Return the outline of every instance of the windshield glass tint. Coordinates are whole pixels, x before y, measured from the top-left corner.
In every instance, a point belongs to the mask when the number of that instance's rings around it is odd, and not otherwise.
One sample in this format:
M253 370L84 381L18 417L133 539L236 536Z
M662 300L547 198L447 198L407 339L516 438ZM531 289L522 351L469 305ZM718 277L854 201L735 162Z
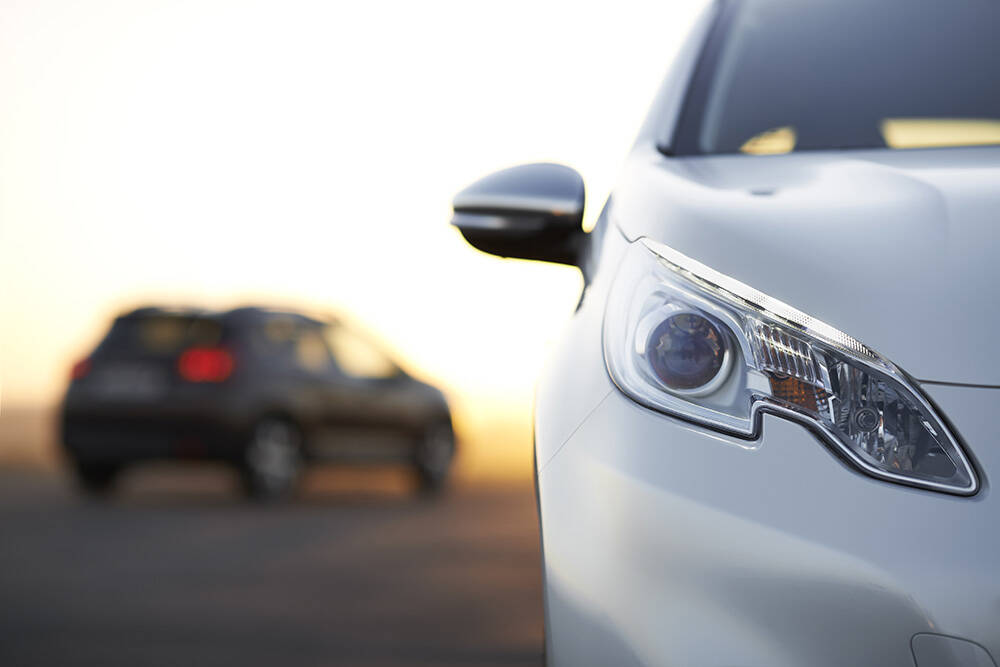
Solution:
M779 153L797 150L865 148L900 148L1000 144L1000 0L854 0L785 2L777 0L747 0L725 12L724 26L710 42L704 58L711 72L699 71L689 101L697 107L678 131L689 133L678 141L679 153Z

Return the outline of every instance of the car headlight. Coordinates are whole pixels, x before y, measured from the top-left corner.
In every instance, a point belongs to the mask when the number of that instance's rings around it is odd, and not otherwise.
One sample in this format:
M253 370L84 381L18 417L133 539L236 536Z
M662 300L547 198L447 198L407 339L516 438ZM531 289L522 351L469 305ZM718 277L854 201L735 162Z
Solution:
M956 438L914 384L895 365L850 336L662 244L644 238L631 246L611 291L604 326L605 355L612 379L624 393L648 407L742 437L756 438L760 430L760 412L770 412L804 423L863 471L883 479L958 494L974 494L978 489L977 477Z

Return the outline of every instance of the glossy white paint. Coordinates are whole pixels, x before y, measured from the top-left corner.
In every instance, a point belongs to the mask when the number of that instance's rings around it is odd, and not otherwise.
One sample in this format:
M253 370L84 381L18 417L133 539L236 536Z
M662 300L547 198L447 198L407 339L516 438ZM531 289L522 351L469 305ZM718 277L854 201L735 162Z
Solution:
M913 666L910 639L917 633L939 633L972 640L996 655L1000 650L996 609L1000 608L1000 581L996 576L1000 536L993 528L998 507L989 489L970 499L902 487L871 479L844 465L804 428L771 415L765 418L763 438L752 447L639 407L618 392L610 392L540 471L539 485L544 535L550 662L554 665L624 665ZM981 418L1000 403L998 390L935 386L933 394L973 445L980 444L985 469L1000 466L999 427Z
M585 268L591 279L583 301L543 374L536 397L536 452L545 571L547 652L550 665L639 665L801 667L934 667L993 666L1000 649L1000 539L990 474L1000 466L1000 388L935 384L1000 385L1000 360L991 343L1000 324L1000 287L996 278L1000 206L1000 148L818 152L773 156L667 157L655 147L678 117L675 92L683 89L698 49L687 46L660 93L598 226ZM640 406L619 391L608 377L601 340L608 286L628 245L642 238L654 239L830 324L876 350L913 376L954 427L978 471L983 486L974 497L958 497L879 481L846 464L803 426L768 414L759 440L729 437Z
M923 388L950 419L984 474L985 488L970 499L913 489L872 479L843 463L803 426L767 415L761 438L754 442L728 437L639 406L615 389L604 367L600 334L606 285L627 242L612 229L603 242L602 267L545 373L536 398L536 439L545 568L549 660L552 665L846 665L913 666L911 639L918 633L946 634L979 644L994 654L1000 651L997 610L1000 606L1000 532L993 529L998 511L987 473L1000 465L1000 426L987 418L1000 403L1000 390L928 385ZM964 663L930 662L941 667L959 667Z

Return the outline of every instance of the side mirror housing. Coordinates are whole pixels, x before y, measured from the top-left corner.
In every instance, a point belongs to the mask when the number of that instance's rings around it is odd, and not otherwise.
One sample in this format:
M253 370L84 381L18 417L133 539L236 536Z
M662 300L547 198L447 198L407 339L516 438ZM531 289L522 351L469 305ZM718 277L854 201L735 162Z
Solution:
M582 178L574 169L558 164L541 163L518 166L494 173L474 183L456 195L453 201L454 214L451 223L459 229L467 241L479 250L499 256L577 265L585 234L581 227L586 193Z

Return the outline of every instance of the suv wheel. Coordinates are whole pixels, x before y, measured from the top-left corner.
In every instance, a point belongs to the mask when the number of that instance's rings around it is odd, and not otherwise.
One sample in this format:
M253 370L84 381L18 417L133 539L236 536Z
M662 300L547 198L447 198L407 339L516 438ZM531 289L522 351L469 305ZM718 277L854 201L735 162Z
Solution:
M77 481L81 489L89 495L97 497L105 496L111 492L121 470L121 465L108 463L74 462L74 470Z
M288 495L294 488L300 475L302 466L302 439L299 430L292 424L287 421L278 419L264 419L256 425L244 453L243 474L246 490L251 497L263 500L274 500Z
M421 490L425 492L436 492L442 488L447 477L455 451L455 437L451 424L447 422L440 422L433 425L425 431L416 446L414 453L414 464Z

